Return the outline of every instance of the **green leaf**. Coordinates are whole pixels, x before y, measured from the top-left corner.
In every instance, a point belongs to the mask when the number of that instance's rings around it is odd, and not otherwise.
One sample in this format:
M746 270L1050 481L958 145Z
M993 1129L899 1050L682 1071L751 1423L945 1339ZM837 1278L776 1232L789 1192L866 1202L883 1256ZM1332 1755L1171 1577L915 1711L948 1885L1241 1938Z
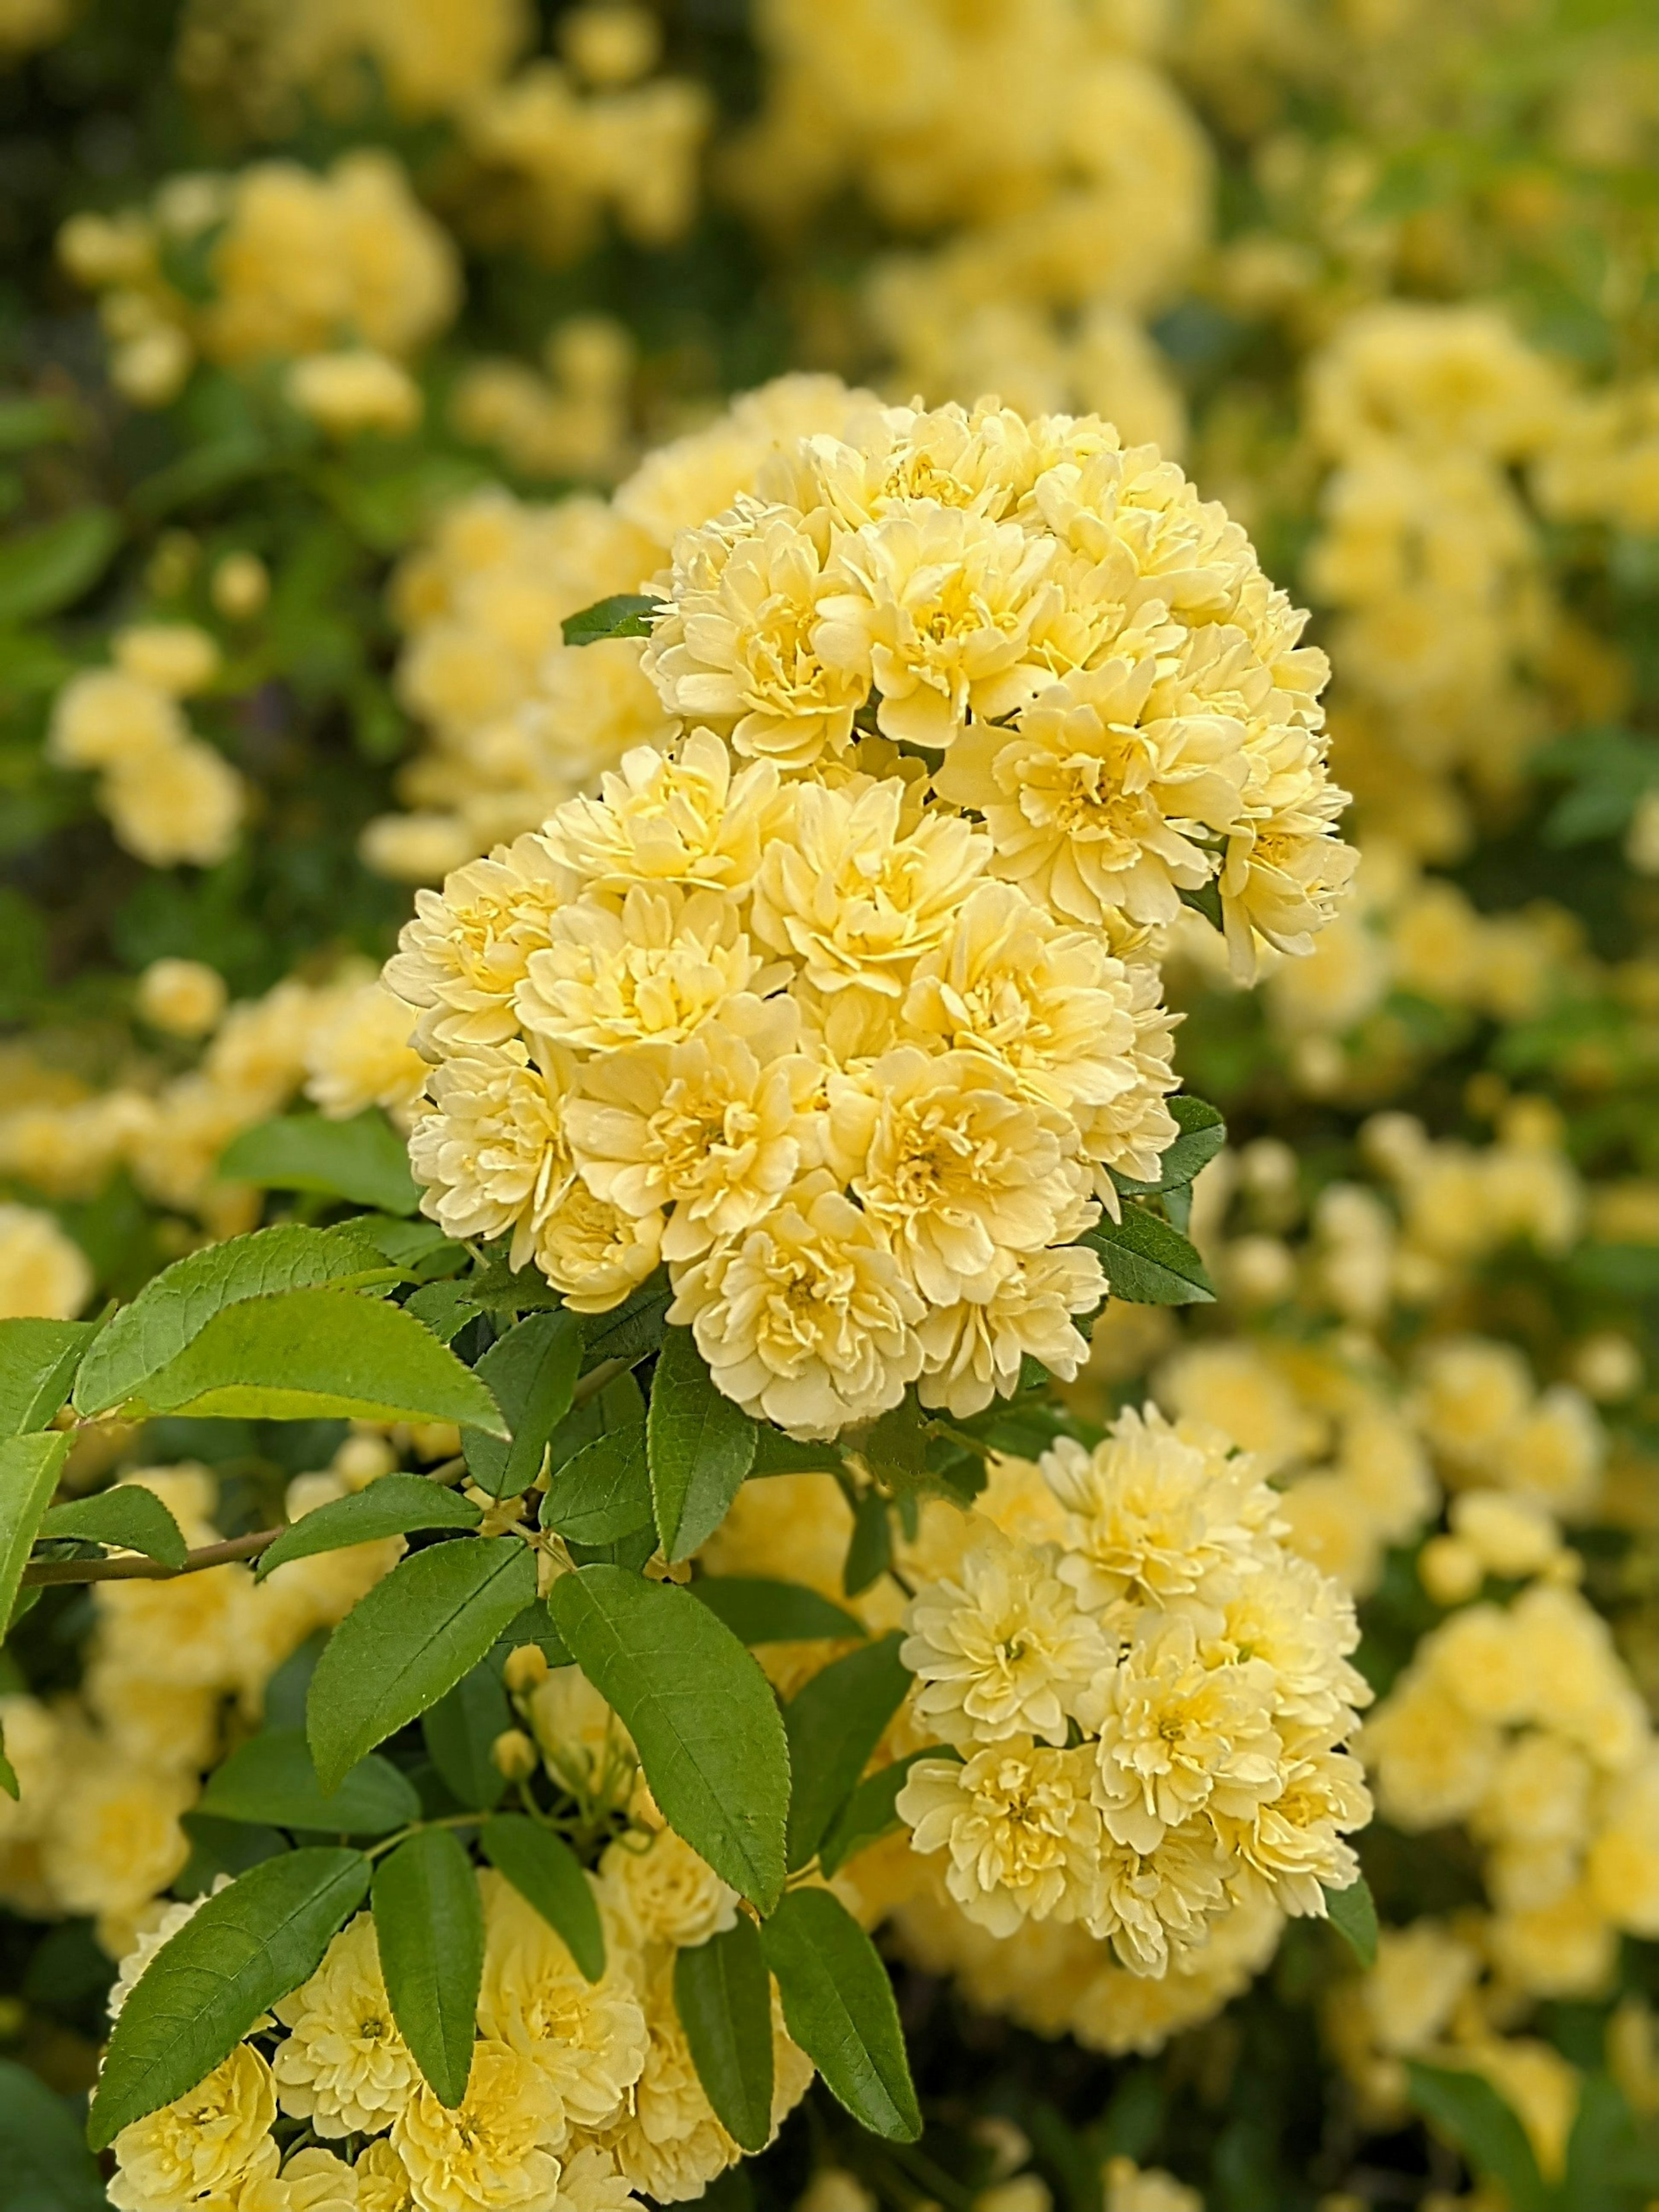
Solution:
M307 1733L324 1789L333 1789L363 1754L432 1705L486 1655L501 1632L535 1597L535 1557L520 1538L505 1536L495 1539L466 1538L438 1544L414 1553L364 1595L336 1628L316 1667L307 1694Z
M1212 879L1196 888L1182 888L1179 893L1181 902L1198 913L1218 932L1223 931L1224 925L1222 902L1218 885Z
M98 1323L14 1316L0 1322L0 1438L46 1428L66 1401L89 1341L98 1334Z
M422 1475L394 1472L377 1478L361 1491L317 1507L290 1525L260 1558L254 1571L260 1580L290 1561L410 1532L436 1528L474 1528L483 1517L479 1507L462 1494Z
M1348 1945L1362 1966L1368 1969L1376 1963L1379 1932L1375 1901L1363 1875L1343 1890L1324 1889L1329 1922Z
M156 1494L138 1483L122 1483L95 1495L51 1507L40 1527L39 1540L75 1539L138 1553L170 1569L181 1569L188 1558L188 1546L175 1518Z
M200 1812L220 1819L292 1830L350 1835L382 1836L419 1820L422 1812L418 1794L403 1773L388 1760L374 1755L357 1762L327 1796L321 1790L302 1728L268 1729L240 1746L210 1775L197 1807Z
M652 1507L645 1429L606 1432L574 1455L556 1473L539 1509L541 1526L583 1545L602 1545L651 1527Z
M1079 1240L1096 1250L1103 1261L1111 1296L1130 1302L1168 1305L1214 1302L1215 1293L1196 1250L1188 1241L1166 1222L1132 1203L1124 1206L1121 1223L1103 1217Z
M563 1940L579 1969L590 1983L599 1982L605 1970L605 1949L603 1927L592 1882L564 1839L522 1814L497 1814L483 1822L478 1839L489 1861Z
M788 1867L793 1872L811 1862L834 1815L854 1790L886 1726L915 1680L898 1656L902 1637L896 1631L842 1656L811 1677L784 1709L783 1717L789 1744L792 1790L787 1830Z
M509 1445L473 1430L464 1433L462 1442L469 1468L479 1486L495 1497L513 1497L529 1488L539 1474L549 1437L569 1410L583 1353L582 1324L576 1314L559 1310L533 1314L498 1340L477 1363L477 1371L488 1384L512 1434Z
M44 444L73 440L77 434L77 412L60 396L9 396L0 402L0 453L12 454L24 452Z
M871 1941L830 1891L808 1887L790 1891L760 1931L767 1961L777 1980L789 2033L817 2068L827 2088L860 2124L890 2141L915 2142L921 2133L921 2121L890 1983Z
M1513 2212L1547 2212L1548 2197L1522 2124L1496 2089L1481 2075L1468 2069L1436 2068L1407 2060L1410 2100L1413 2108L1461 2151L1477 2176L1499 2182L1509 2196Z
M843 1462L834 1444L824 1443L800 1443L766 1423L758 1425L755 1461L751 1472L756 1477L799 1472L840 1473Z
M873 1476L897 1493L925 1486L929 1477L927 1418L912 1395L908 1396L868 1427L848 1437L848 1442Z
M503 1660L513 1650L533 1644L544 1652L551 1668L574 1663L553 1624L545 1601L538 1599L508 1622L499 1636L495 1647Z
M691 1555L720 1525L754 1462L757 1439L757 1423L718 1389L689 1328L667 1328L652 1381L647 1430L653 1508L665 1558L671 1565Z
M955 1757L946 1747L933 1746L912 1753L866 1777L852 1790L830 1823L819 1848L820 1868L827 1878L848 1860L902 1826L895 1802L914 1765L921 1759Z
M151 1412L203 1418L447 1421L501 1431L506 1425L483 1383L416 1321L394 1305L336 1289L303 1289L232 1305L214 1316L179 1355L145 1381L140 1402Z
M5 2174L7 2212L106 2212L108 2202L99 2171L85 2144L68 2100L56 2094L36 2074L10 2060L0 2060L0 2169Z
M855 1616L807 1586L781 1580L741 1577L702 1577L689 1584L691 1594L703 1602L747 1645L825 1638L863 1638L866 1632Z
M651 622L664 603L651 596L631 593L613 594L564 619L561 628L566 646L582 647L615 638L641 638L650 635Z
M373 1108L346 1121L331 1121L313 1114L278 1117L242 1132L224 1149L218 1169L224 1178L274 1188L318 1193L405 1217L416 1212L420 1194L409 1169L406 1146L380 1111Z
M1226 1124L1219 1110L1201 1099L1180 1094L1166 1101L1180 1132L1159 1159L1159 1176L1155 1182L1144 1182L1112 1171L1112 1180L1120 1192L1131 1194L1164 1193L1189 1185L1205 1165L1222 1150L1226 1139Z
M23 1571L40 1523L53 1492L71 1440L67 1433L48 1432L15 1437L0 1443L0 1637L10 1621Z
M404 1302L404 1310L422 1322L442 1343L448 1344L483 1310L471 1296L470 1286L463 1282L446 1279L424 1284Z
M676 2008L702 2086L714 2112L743 2150L753 2153L764 2149L771 2136L774 2063L769 1973L758 1929L748 1917L739 1913L733 1925L696 1947L683 1948L675 1955L673 1982Z
M301 1985L314 1972L334 1933L368 1893L371 1866L363 1854L350 1849L312 1847L264 1860L200 1905L191 1919L163 1945L130 1993L113 2031L90 2112L87 2136L94 2151L107 2148L123 2128L191 2090L226 2057L271 2005Z
M750 1652L707 1607L672 1585L649 1583L615 1565L587 1565L556 1581L548 1599L555 1622L584 1674L614 1709L634 1739L649 1785L665 1819L720 1876L766 1912L775 1905L783 1887L790 1769L784 1727L769 1685Z
M843 1568L842 1588L845 1595L855 1598L886 1571L891 1561L891 1533L887 1498L872 1488L860 1494L854 1509L854 1522Z
M395 2021L422 2072L443 2104L453 2109L465 2099L472 2060L476 2014L483 1962L484 1929L477 1876L465 1850L448 1830L428 1826L409 1838L375 1867L373 1902L380 1965Z
M325 1230L283 1224L194 1252L156 1275L108 1322L82 1361L72 1399L78 1413L88 1415L106 1412L137 1397L143 1384L178 1355L216 1313L233 1304L284 1291L348 1280L381 1267L381 1255L352 1224Z
M121 540L122 530L114 511L106 506L81 506L37 528L12 536L0 545L0 625L9 625L55 613L77 601L103 574Z
M635 1363L659 1347L665 1331L665 1316L674 1294L665 1269L659 1269L616 1308L586 1321L584 1372L613 1358Z
M425 1747L447 1787L461 1806L489 1811L498 1802L505 1787L506 1777L489 1754L496 1738L512 1725L512 1716L502 1685L490 1664L475 1666L421 1717Z
M3 1729L0 1727L0 1789L15 1802L21 1799L21 1788L15 1771L6 1756L3 1747Z

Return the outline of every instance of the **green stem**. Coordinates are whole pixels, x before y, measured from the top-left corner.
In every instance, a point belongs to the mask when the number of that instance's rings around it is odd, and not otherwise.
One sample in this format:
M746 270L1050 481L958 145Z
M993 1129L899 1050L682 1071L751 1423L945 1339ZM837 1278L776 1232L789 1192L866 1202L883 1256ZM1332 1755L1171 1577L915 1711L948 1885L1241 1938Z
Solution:
M488 1816L483 1812L474 1812L443 1816L412 1823L368 1847L365 1856L372 1860L379 1857L419 1832L434 1828L456 1829L471 1826L480 1826Z

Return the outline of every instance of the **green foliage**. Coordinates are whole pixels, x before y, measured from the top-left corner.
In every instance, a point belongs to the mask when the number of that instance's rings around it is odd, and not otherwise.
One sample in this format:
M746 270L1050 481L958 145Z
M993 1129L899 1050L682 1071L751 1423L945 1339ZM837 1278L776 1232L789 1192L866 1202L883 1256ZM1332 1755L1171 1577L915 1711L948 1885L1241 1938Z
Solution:
M830 1820L820 1842L817 1854L822 1872L829 1877L854 1855L895 1832L901 1826L895 1802L913 1766L921 1759L956 1756L945 1747L934 1746L913 1752L866 1777L851 1790Z
M189 1553L187 1545L174 1517L159 1497L140 1484L123 1484L93 1496L50 1508L40 1524L38 1536L42 1540L72 1540L137 1552L162 1565L175 1570L183 1567Z
M605 1970L605 1936L593 1889L580 1862L561 1836L522 1814L495 1814L482 1824L479 1840L486 1857L564 1941L580 1972L590 1983L599 1981Z
M584 1546L602 1546L646 1530L652 1522L652 1506L646 1430L641 1426L605 1432L574 1453L557 1471L540 1505L541 1525Z
M647 1425L651 1498L665 1559L672 1564L690 1557L717 1528L755 1461L757 1424L716 1387L690 1331L671 1328L665 1334L653 1379Z
M765 1912L774 1907L783 1887L790 1776L785 1730L767 1680L745 1647L707 1607L673 1586L647 1582L618 1567L599 1563L556 1580L549 1600L554 1621L584 1674L616 1711L635 1741L645 1777L666 1820L726 1881Z
M61 1433L18 1435L0 1443L0 1634L10 1618L28 1554L67 1455L70 1438Z
M1219 1152L1226 1140L1226 1123L1220 1111L1203 1100L1181 1094L1167 1101L1180 1133L1158 1160L1159 1175L1156 1182L1144 1182L1112 1171L1112 1179L1120 1192L1128 1194L1157 1194L1190 1184L1206 1164Z
M1326 1889L1325 1895L1330 1924L1336 1929L1363 1967L1369 1968L1376 1963L1378 1941L1378 1924L1375 1902L1367 1882L1362 1875L1344 1890Z
M421 1717L422 1733L425 1747L446 1786L462 1806L489 1810L498 1802L505 1787L505 1777L491 1756L493 1743L512 1723L506 1696L493 1665L487 1662L473 1668Z
M455 2108L465 2096L474 2045L474 2025L484 1955L484 1928L476 1875L465 1850L449 1831L426 1826L376 1864L372 1891L380 1964L397 2024L422 2074L443 2104Z
M481 1510L465 1496L426 1477L392 1472L375 1480L363 1490L317 1506L290 1525L259 1558L254 1572L260 1580L287 1562L395 1535L431 1529L476 1529L482 1517Z
M326 1795L319 1783L303 1728L268 1728L238 1747L210 1777L198 1803L198 1811L216 1819L321 1834L374 1837L386 1834L419 1820L419 1796L404 1774L387 1760L373 1753L349 1769Z
M762 1577L702 1576L690 1583L690 1593L711 1609L746 1644L846 1638L862 1638L865 1632L856 1616L805 1585Z
M381 1113L371 1109L347 1121L331 1121L314 1115L294 1115L271 1120L240 1133L227 1147L220 1161L220 1172L228 1179L252 1182L265 1188L312 1193L380 1209L392 1215L413 1214L420 1194L410 1172L405 1146Z
M495 1342L478 1362L476 1371L488 1385L506 1421L511 1441L504 1447L498 1437L470 1428L462 1441L471 1473L480 1486L498 1498L515 1495L528 1488L538 1474L550 1437L569 1411L583 1354L582 1325L575 1315L562 1310L533 1314Z
M644 594L621 593L610 596L565 619L562 626L563 641L567 646L580 647L611 639L646 637L650 635L652 616L662 602Z
M1133 1203L1124 1206L1120 1222L1104 1217L1080 1240L1092 1246L1100 1255L1112 1297L1135 1303L1169 1306L1213 1303L1216 1294L1196 1251L1190 1243L1166 1221Z
M0 1438L46 1428L69 1396L86 1349L97 1332L97 1324L18 1316L0 1321Z
M107 2203L101 2178L68 2105L34 2074L9 2059L0 2059L0 2169L4 2170L8 2212L103 2212Z
M761 1929L766 1960L777 1981L789 2033L817 2065L828 2089L854 2118L877 2136L902 2142L913 2142L921 2134L921 2120L891 1984L872 1944L837 1899L827 1890L805 1888L791 1891Z
M814 1674L784 1708L784 1723L788 1740L792 1788L787 1832L787 1859L792 1872L805 1867L815 1855L831 1821L855 1787L885 1728L907 1694L913 1679L898 1657L902 1637L894 1632L849 1652Z
M769 1972L760 1936L753 1922L740 1912L731 1928L676 1954L673 1978L675 2004L700 2081L717 2116L743 2149L753 2152L764 2148L770 2136L774 2066Z

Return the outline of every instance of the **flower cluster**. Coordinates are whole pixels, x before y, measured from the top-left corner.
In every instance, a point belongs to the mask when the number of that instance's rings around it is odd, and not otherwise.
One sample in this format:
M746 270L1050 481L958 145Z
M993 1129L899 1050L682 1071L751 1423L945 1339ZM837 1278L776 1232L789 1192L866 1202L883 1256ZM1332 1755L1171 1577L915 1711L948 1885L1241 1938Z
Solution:
M1058 1539L1042 1543L982 1526L968 1535L957 1571L917 1592L902 1656L919 1679L915 1721L960 1755L914 1765L897 1800L917 1851L945 1853L945 1887L969 1918L1001 1937L1051 1918L1108 1941L1131 1972L1158 1978L1238 1908L1267 1903L1291 1914L1323 1915L1326 1890L1348 1887L1358 1869L1342 1832L1364 1825L1370 1803L1347 1744L1370 1692L1346 1659L1358 1638L1351 1603L1333 1583L1284 1549L1273 1495L1249 1460L1231 1455L1220 1434L1188 1423L1170 1426L1156 1413L1123 1414L1093 1452L1062 1437L1040 1464L1061 1515Z
M1025 1356L1071 1374L1085 1349L1070 1318L1101 1303L1099 1263L1074 1241L1113 1194L1110 1169L1147 1178L1170 1139L1170 1024L1144 947L1189 890L1218 892L1235 959L1248 971L1259 935L1295 951L1328 915L1352 859L1331 828L1342 796L1324 778L1316 697L1322 667L1236 528L1149 448L1124 453L1102 422L1020 418L990 408L872 410L853 434L787 443L761 471L760 491L680 538L641 665L680 734L662 751L641 748L544 826L421 896L386 981L419 1014L415 1042L435 1065L411 1152L429 1212L456 1236L510 1236L515 1267L532 1260L579 1310L605 1310L666 1260L677 1303L727 1395L799 1435L826 1436L883 1412L920 1377L923 1400L969 1413L1012 1387Z

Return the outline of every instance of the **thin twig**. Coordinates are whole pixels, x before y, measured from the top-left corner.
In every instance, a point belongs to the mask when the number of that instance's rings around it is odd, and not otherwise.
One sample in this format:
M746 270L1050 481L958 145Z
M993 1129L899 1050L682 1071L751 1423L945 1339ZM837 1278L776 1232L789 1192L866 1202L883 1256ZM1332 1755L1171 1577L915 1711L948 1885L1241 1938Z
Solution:
M175 1568L139 1555L102 1559L38 1562L26 1567L21 1581L24 1587L69 1584L136 1579L165 1580L258 1556L286 1532L277 1527L224 1540L191 1551L182 1566Z

